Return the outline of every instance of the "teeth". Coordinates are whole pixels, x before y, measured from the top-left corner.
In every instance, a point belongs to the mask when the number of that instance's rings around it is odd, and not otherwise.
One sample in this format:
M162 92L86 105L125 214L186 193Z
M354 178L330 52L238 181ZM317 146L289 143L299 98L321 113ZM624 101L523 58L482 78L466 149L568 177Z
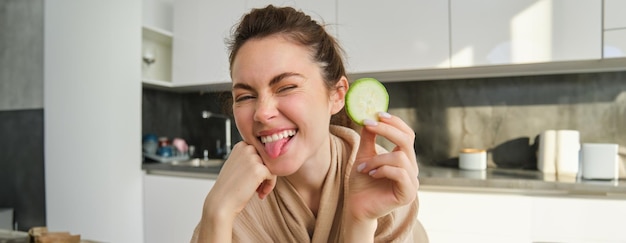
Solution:
M281 132L266 136L262 136L261 138L261 142L263 143L267 143L276 141L287 137L293 136L297 133L296 132L295 130L286 130Z

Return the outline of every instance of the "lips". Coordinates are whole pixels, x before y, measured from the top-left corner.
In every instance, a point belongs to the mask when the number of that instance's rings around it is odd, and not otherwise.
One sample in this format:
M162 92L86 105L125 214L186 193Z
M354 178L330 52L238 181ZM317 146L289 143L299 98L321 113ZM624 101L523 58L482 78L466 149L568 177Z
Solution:
M265 150L268 155L272 158L277 158L281 154L282 154L286 143L298 132L295 130L284 130L270 135L260 137L261 142L265 145Z

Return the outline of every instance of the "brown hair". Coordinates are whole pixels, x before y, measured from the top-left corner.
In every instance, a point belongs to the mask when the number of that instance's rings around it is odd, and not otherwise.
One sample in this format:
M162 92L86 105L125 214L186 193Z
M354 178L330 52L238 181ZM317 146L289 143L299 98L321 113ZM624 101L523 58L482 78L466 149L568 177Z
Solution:
M262 38L277 34L283 35L291 41L306 47L310 49L311 57L320 65L325 85L329 90L333 89L335 85L346 73L343 61L341 48L335 39L331 35L327 33L323 26L319 24L308 15L291 7L276 7L269 4L266 8L254 9L243 17L236 28L229 45L230 53L229 60L231 70L235 58L239 50L249 39ZM353 123L347 116L343 108L341 111L331 117L331 124L353 127Z

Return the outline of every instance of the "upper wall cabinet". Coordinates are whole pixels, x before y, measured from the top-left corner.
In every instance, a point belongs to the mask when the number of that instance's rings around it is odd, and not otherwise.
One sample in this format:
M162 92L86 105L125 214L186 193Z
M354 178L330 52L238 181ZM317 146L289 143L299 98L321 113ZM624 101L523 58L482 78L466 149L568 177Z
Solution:
M171 33L173 30L173 11L174 5L173 0L143 0L142 3L142 22L143 26L147 28L159 30L163 32L167 32Z
M449 34L448 1L437 1L421 0L384 2L372 0L339 0L338 5L338 38L346 53L348 73L356 73L443 68L449 68Z
M603 58L609 58L626 57L626 15L623 13L626 8L626 1L620 0L604 0L604 37Z
M584 0L580 1L558 0L451 0L451 67L464 67L489 65L534 63L564 61L600 59L602 42L602 0Z
M173 36L172 32L173 24L173 5L172 0L143 0L142 5L143 10L142 13L142 54L141 58L142 66L142 83L150 85L167 86L171 86L172 74L172 42Z
M604 27L606 30L613 29L622 29L626 28L626 14L623 13L626 9L626 1L622 0L604 0L604 7L605 12L604 19Z
M303 11L321 24L326 27L328 31L334 35L336 35L337 14L336 5L337 0L317 0L319 1L311 0L247 0L246 7L248 10L254 8L261 8L271 4L275 6L290 6Z
M178 86L203 85L229 82L228 62L226 40L230 33L232 27L238 20L245 6L245 2L241 0L227 1L176 0L174 12L174 29L173 82Z
M318 13L321 19L328 21L334 21L336 15L334 11L336 2L330 0L318 1L311 0L303 1L272 1L250 0L218 1L186 0L175 0L174 27L175 33L174 38L173 81L176 86L194 86L214 84L229 85L230 81L227 42L233 29L242 16L252 8L264 7L269 4L273 4L277 6L290 6L303 10L307 13L311 13L315 17Z

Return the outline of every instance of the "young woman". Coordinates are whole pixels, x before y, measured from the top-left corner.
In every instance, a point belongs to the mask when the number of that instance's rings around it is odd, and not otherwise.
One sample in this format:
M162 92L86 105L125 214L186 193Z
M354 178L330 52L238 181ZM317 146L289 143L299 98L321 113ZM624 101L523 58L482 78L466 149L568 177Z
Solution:
M271 6L253 10L244 16L235 32L231 45L230 64L232 81L233 113L237 127L244 140L235 145L205 201L201 220L194 233L193 242L413 242L413 228L419 228L422 232L416 232L424 238L425 234L417 221L418 168L413 143L415 134L412 129L400 119L387 113L380 113L378 121L368 120L358 133L345 126L331 125L331 121L345 121L344 99L349 86L338 44L319 24L303 13L290 7L278 8ZM393 151L386 152L375 144L375 136L382 136L397 145Z

